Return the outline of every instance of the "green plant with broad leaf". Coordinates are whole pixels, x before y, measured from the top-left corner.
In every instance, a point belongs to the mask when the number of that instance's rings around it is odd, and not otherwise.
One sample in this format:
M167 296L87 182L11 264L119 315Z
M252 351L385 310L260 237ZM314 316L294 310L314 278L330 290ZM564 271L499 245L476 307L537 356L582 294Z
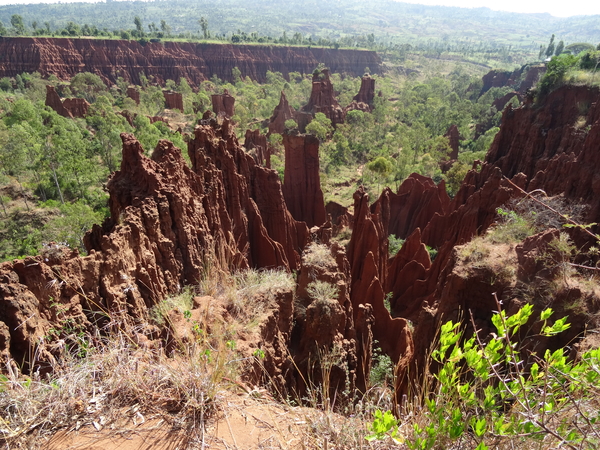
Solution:
M565 349L546 350L541 354L536 353L535 347L523 346L519 340L524 327L532 325L533 305L527 304L512 316L501 310L493 315L492 322L496 331L485 337L475 334L466 340L460 323L448 322L441 327L437 348L431 354L432 362L440 369L432 376L434 383L424 397L421 413L408 429L400 428L409 449L458 448L482 450L496 446L500 440L504 439L544 448L595 449L600 447L600 349L589 350L574 361L568 357ZM549 308L541 312L535 328L540 330L538 338L545 339L558 335L570 327L566 317L551 321L553 310ZM368 439L385 439L393 431L395 440L400 440L397 421L391 426L393 418L377 410Z

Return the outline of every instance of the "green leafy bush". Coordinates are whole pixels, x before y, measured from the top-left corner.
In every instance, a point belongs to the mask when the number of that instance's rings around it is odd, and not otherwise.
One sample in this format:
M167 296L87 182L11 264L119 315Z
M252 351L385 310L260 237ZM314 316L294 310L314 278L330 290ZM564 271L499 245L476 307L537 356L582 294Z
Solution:
M568 70L576 66L579 61L578 57L568 53L564 53L554 57L548 62L546 73L540 81L538 86L540 95L544 96L561 85Z
M497 331L485 339L477 334L465 341L460 323L448 322L441 327L438 347L430 356L440 369L433 376L434 384L424 397L423 409L405 431L405 442L409 449L456 448L471 448L482 450L498 445L502 439L515 443L519 441L526 446L540 448L597 448L600 441L600 401L600 349L589 350L576 361L569 360L565 349L547 350L542 356L518 341L522 327L531 322L533 307L529 303L510 317L504 311L495 314L491 320ZM566 317L550 322L553 312L550 308L540 312L540 338L553 337L569 328ZM379 439L391 437L397 440L399 423L378 412L373 423L371 437Z

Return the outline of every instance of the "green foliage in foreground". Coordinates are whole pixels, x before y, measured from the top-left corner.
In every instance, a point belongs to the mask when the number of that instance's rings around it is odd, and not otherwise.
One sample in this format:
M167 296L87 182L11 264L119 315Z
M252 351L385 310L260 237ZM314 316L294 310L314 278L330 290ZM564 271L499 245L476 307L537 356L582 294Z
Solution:
M435 385L425 396L421 413L404 434L404 441L410 449L459 448L486 449L504 439L539 448L563 448L578 449L597 448L600 443L600 349L589 350L576 361L569 360L564 349L537 354L518 340L524 326L531 323L532 305L528 304L510 317L503 311L494 315L492 321L497 331L484 340L477 334L465 341L459 323L448 322L442 326L437 349L430 355L440 370L434 375ZM400 442L398 429L401 422L392 419L391 414L378 412L375 417L369 439L393 439ZM539 319L540 338L550 338L569 328L566 318L550 321L553 312L550 308L541 312Z

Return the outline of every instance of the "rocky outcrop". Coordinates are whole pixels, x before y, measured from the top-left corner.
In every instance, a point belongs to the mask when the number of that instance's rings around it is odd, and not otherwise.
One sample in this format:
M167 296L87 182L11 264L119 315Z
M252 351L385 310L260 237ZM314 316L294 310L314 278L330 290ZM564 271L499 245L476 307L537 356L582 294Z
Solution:
M214 76L224 80L233 81L232 69L236 67L240 70L242 78L248 77L259 82L265 82L267 71L281 72L285 78L290 72L311 73L319 63L326 64L332 71L359 76L367 66L375 73L379 73L381 62L375 51L248 45L202 44L175 42L149 42L143 45L134 40L116 40L14 37L0 39L0 54L4 56L0 64L0 77L13 77L24 72L39 72L44 78L52 74L63 80L70 80L76 73L89 72L99 75L105 83L115 84L119 75L134 85L141 85L139 74L143 73L157 83L163 85L168 78L177 82L183 77L194 86Z
M542 189L549 195L564 193L566 197L590 204L587 222L600 222L600 161L597 157L597 149L600 143L600 90L583 86L564 86L552 92L539 104L528 104L516 109L507 107L503 115L502 126L486 157L486 162L499 168L505 176L510 178L521 172L527 177L527 181L523 187L529 190Z
M351 299L355 322L360 322L360 312L366 303L372 306L373 322L372 333L374 339L378 341L382 351L391 357L395 364L399 375L396 379L396 398L399 400L408 393L413 374L409 369L414 360L414 344L407 320L399 317L392 318L384 303L385 295L383 288L386 284L388 249L388 230L386 225L389 221L389 204L388 193L385 191L374 205L374 212L368 206L368 196L361 188L354 195L354 226L352 236L348 245L348 257L351 273Z
M334 127L338 124L343 123L345 119L345 114L334 95L333 86L331 82L328 69L324 69L320 71L314 70L312 81L312 89L310 98L308 104L301 108L301 112L310 113L313 117L317 113L323 113L331 122Z
M458 158L459 150L459 146L461 138L457 125L451 125L444 136L448 139L448 143L450 147L450 153L448 154L441 160L440 165L443 173L447 172Z
M177 92L169 91L162 91L165 99L165 105L166 109L177 109L184 113L183 99L182 94Z
M69 112L72 117L83 118L87 115L87 112L90 106L87 100L79 98L68 98L63 101L63 105L65 109Z
M346 113L351 110L360 110L366 112L371 112L373 108L375 95L375 79L366 73L361 80L361 85L358 94L354 97L352 102L345 109Z
M212 107L214 114L218 116L222 116L230 118L235 114L235 98L229 94L228 90L226 88L223 94L213 94L211 97L212 103Z
M160 141L150 158L146 157L138 141L131 135L123 134L123 157L121 167L108 182L110 217L102 226L95 225L84 241L90 255L83 258L63 247L52 245L43 250L42 256L0 265L0 338L8 347L0 348L0 355L9 354L28 368L31 346L66 319L84 331L110 320L126 320L144 317L147 309L185 285L199 283L209 263L212 270L225 271L249 267L281 267L297 270L300 265L300 254L308 239L307 225L295 221L287 210L277 173L257 165L240 147L225 121L222 127L217 122L198 128L188 148L194 168L188 168L180 151L167 141ZM33 362L40 367L51 362L58 349L40 349L38 361ZM55 309L50 302L61 306Z
M542 64L540 65L525 65L518 69L512 72L508 71L494 70L490 71L482 78L483 86L479 94L482 95L490 89L494 87L510 87L517 91L521 95L525 95L527 91L533 87L546 70L546 66Z
M217 179L223 184L223 197L228 218L223 225L224 231L232 234L240 251L246 252L249 265L256 267L283 267L295 270L299 268L300 254L307 241L308 231L305 224L295 220L288 210L278 175L275 171L257 165L252 157L242 150L226 118L221 125L213 119L210 125L199 125L195 131L195 139L188 143L188 153L192 162L193 170L200 174L205 173L207 163L218 168L220 175ZM208 186L216 178L212 175L206 174Z
M49 342L39 347L33 362L29 349L61 321L68 320L84 331L108 324L142 318L148 308L185 285L197 283L207 264L222 272L249 267L265 268L280 267L299 273L298 304L286 292L270 309L260 336L272 343L268 371L301 393L307 387L286 356L287 349L303 374L321 376L311 363L318 351L339 351L341 364L333 364L333 384L365 387L374 339L397 365L396 399L400 402L428 363L426 357L440 324L447 319L460 320L467 311L481 334L492 332L490 318L499 298L510 313L523 303L521 292L534 282L541 289L560 271L559 259L550 243L560 234L556 229L528 238L523 243L496 249L493 257L481 263L472 238L484 234L496 220L497 208L524 195L522 190L540 189L588 205L586 220L600 222L600 159L596 156L600 140L600 90L582 87L563 87L549 94L541 103L505 108L501 128L483 164L475 164L451 201L443 185L413 173L394 194L387 188L373 205L362 187L354 195L353 230L346 254L336 243L327 248L328 262L321 264L307 259L309 239L324 241L331 229L326 213L345 221L347 211L333 204L326 211L319 185L318 140L311 136L285 133L286 163L283 187L276 172L261 166L265 137L254 131L246 135L246 152L238 142L228 119L204 117L187 148L193 168L187 167L178 148L162 140L149 159L133 136L124 134L122 167L108 182L111 218L85 236L89 255L84 257L54 244L46 247L41 256L0 265L0 364L13 359L23 362L24 370L44 369L61 351ZM552 307L565 313L575 299L598 308L597 294L567 283L554 297ZM337 292L314 299L308 284L322 280L337 287ZM389 258L387 237L392 233L407 240L393 259ZM571 340L586 327L586 319L574 314L575 324L564 339ZM566 345L568 340L542 341L540 349ZM431 256L427 246L437 250L437 257ZM386 296L390 301L391 312L385 307Z
M289 104L285 95L284 91L281 91L280 102L275 108L272 115L269 120L268 129L268 135L275 133L282 134L285 130L285 122L288 120L292 120L296 118L296 112Z
M448 139L451 150L449 157L450 161L458 159L459 146L461 138L457 125L451 125L444 136Z
M503 96L498 98L492 102L492 106L498 111L503 111L504 107L515 97L519 103L523 101L523 97L519 92L513 91Z
M46 100L45 104L50 107L60 115L64 117L73 118L75 117L82 118L86 115L90 105L85 99L77 98L69 98L62 100L56 91L54 86L46 85Z
M399 186L397 194L388 189L387 194L390 204L390 213L388 227L389 234L393 234L399 238L406 239L418 228L423 230L435 215L445 215L449 210L451 201L448 195L443 180L438 186L428 177L413 173Z
M343 391L345 385L353 389L358 385L363 393L370 366L370 355L364 355L363 349L357 346L357 331L354 324L352 307L349 296L350 288L350 272L344 249L336 243L329 247L322 244L313 243L306 249L299 274L296 292L298 306L293 333L297 340L297 351L294 358L296 366L300 367L303 374L308 373L312 382L323 379L322 367L314 363L318 355L336 354L336 358L331 368L330 383L330 395L332 399ZM364 317L359 331L361 339L368 339L372 317ZM328 296L316 294L311 289L316 282L330 286L332 295ZM307 387L300 376L296 382L296 387L303 392ZM357 365L359 360L367 363L362 366Z
M337 234L337 231L341 231L342 228L346 227L351 228L353 224L353 215L349 212L347 208L336 202L330 201L325 206L327 214L331 222L334 227L334 234Z
M253 130L255 131L246 130L244 145L247 152L252 155L255 160L256 164L270 168L270 161L271 149L268 143L266 135L261 134L259 129Z
M50 107L60 115L64 117L72 117L67 109L63 105L62 101L54 86L46 85L46 96L45 105Z
M285 165L283 191L287 206L293 217L297 220L305 222L310 228L324 224L327 218L325 208L323 193L320 186L319 163L319 140L315 136L284 133L283 138L283 144L285 148Z
M132 86L131 86L127 88L126 93L127 97L131 98L138 106L140 103L140 94L137 88Z

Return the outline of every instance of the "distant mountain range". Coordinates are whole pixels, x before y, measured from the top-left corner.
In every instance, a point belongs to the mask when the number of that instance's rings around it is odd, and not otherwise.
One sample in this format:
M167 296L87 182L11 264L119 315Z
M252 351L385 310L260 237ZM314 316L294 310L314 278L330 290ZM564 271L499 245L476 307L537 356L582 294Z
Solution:
M251 2L238 0L159 0L146 2L136 1L109 1L102 3L35 4L0 6L0 19L8 30L12 14L21 14L25 25L30 31L34 22L41 29L47 23L51 30L63 29L69 21L114 30L134 28L134 18L139 16L146 32L151 24L159 27L163 19L174 35L190 33L196 35L200 33L199 18L204 17L208 22L208 28L212 35L244 32L279 37L284 32L336 39L341 37L373 34L378 43L421 43L431 40L484 42L533 49L547 43L551 34L556 34L557 40L564 40L566 44L577 42L600 43L600 15L559 18L546 14L525 14L494 11L487 8L466 8L418 5L386 0L287 0L255 0Z

